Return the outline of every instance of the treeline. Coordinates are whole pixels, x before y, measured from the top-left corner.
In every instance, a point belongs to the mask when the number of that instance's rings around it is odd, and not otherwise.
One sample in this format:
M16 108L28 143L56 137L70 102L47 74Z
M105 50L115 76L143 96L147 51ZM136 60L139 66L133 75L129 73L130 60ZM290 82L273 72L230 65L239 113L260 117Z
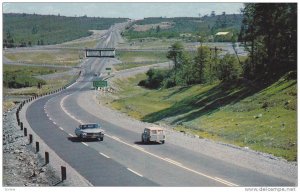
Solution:
M179 42L175 42L171 47L167 54L167 58L171 59L175 65L171 69L167 70L163 69L151 69L146 73L148 77L146 80L142 80L139 84L140 86L144 86L148 88L154 89L162 87L164 88L168 88L179 85L182 86L212 82L216 80L227 81L232 80L237 78L241 75L242 71L241 65L239 63L236 56L227 54L221 58L218 56L219 52L215 48L211 48L204 46L199 47L197 51L196 56L193 56L187 52L183 51L183 45Z
M3 79L3 86L6 88L20 88L36 86L41 86L46 84L46 81L34 77L21 71L18 71L14 73L10 73L4 72Z
M249 56L243 67L245 76L252 79L260 77L268 79L277 77L289 71L296 70L297 68L297 3L260 3L250 4L246 3L244 10L244 17L239 39L244 42L249 52Z
M19 66L18 66L3 65L3 87L8 88L20 88L36 86L41 86L46 84L46 81L37 78L34 76L49 74L57 72L57 69L42 67Z
M154 37L159 38L163 37L167 38L180 37L183 33L188 33L192 35L200 36L209 38L210 35L214 35L220 31L228 31L234 34L238 34L241 26L242 20L242 14L226 14L225 12L221 15L214 15L208 16L208 15L201 17L178 17L172 18L152 17L143 19L136 22L133 24L141 25L152 24L156 24L164 22L172 23L172 27L168 29L154 28L147 31L142 32L134 31L133 27L128 27L128 30L123 33L127 38L132 39L137 38Z
M222 58L218 56L218 49L201 46L198 48L196 56L192 57L190 54L183 51L183 45L178 42L172 45L166 56L173 61L174 65L172 69L166 70L151 69L147 73L148 78L140 82L139 85L151 88L156 88L163 87L167 88L179 85L184 85L201 84L217 80L228 81L243 77L249 80L254 80L258 82L263 86L273 82L286 73L292 71L290 78L296 78L297 60L297 3L274 3L270 4L265 3L245 4L243 26L242 24L239 39L243 40L249 52L248 58L242 63L236 55L226 55Z
M127 18L110 18L88 17L85 16L81 17L70 17L50 15L22 14L17 14L11 13L9 14L3 14L3 47L21 47L37 45L43 45L56 44L80 38L86 36L91 35L91 32L88 30L104 30L109 28L113 24L127 21Z

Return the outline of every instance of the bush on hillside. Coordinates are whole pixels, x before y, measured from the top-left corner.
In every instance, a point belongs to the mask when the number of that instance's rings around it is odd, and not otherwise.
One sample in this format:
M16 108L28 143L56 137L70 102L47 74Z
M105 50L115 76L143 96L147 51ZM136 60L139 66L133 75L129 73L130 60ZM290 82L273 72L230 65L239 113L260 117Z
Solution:
M161 87L163 81L167 76L168 75L167 70L157 69L152 69L152 68L148 70L146 74L149 77L145 80L140 81L138 85L141 86L143 86L150 89L156 89Z

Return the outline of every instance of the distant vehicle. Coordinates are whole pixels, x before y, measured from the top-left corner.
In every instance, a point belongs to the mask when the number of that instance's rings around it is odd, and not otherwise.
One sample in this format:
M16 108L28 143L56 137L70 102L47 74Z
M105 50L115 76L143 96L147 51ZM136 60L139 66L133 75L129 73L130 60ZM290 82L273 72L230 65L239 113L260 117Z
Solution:
M146 128L145 128L143 133L142 134L142 141L143 143L150 142L159 142L163 144L165 143L165 139L166 139L165 133L163 129L159 127L148 127Z
M80 126L76 128L75 131L76 136L80 138L81 140L84 139L99 139L97 140L103 141L104 137L104 130L101 128L100 124L94 123L90 123L92 124L84 124L78 125Z

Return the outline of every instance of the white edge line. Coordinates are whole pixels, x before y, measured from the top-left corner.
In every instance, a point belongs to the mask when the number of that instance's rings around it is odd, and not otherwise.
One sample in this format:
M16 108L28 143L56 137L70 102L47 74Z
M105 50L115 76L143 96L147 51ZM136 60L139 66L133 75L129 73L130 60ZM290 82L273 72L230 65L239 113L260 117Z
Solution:
M134 148L144 151L145 149L136 145L133 145Z
M103 153L100 152L98 153L105 157L109 159L110 157L106 155Z
M80 142L83 144L87 146L89 145L84 142Z
M180 165L181 167L182 164L171 159L167 158L165 158L165 160L173 164Z
M62 127L58 127L63 131L64 129Z
M116 140L120 141L120 138L113 136L110 137Z
M227 184L228 185L233 186L237 186L235 187L239 186L235 184L224 180L220 178L216 177L214 178L219 181Z
M221 180L216 178L205 174L194 170L184 166L180 164L175 164L175 162L173 162L171 163L186 170L194 173L198 175L200 175L213 180L224 184L228 186L240 186L238 185L233 183L227 182L229 181ZM137 149L145 153L157 158L168 162L170 163L172 162L165 159L167 158L164 158L149 152L145 150L141 150L137 148L135 149ZM107 133L106 136L108 136L110 138L114 139L128 146L130 146L134 148L136 148L132 145L131 145L119 139L119 140L116 139L116 137L108 135Z
M137 175L141 177L142 177L144 176L136 172L129 168L127 168L128 170Z

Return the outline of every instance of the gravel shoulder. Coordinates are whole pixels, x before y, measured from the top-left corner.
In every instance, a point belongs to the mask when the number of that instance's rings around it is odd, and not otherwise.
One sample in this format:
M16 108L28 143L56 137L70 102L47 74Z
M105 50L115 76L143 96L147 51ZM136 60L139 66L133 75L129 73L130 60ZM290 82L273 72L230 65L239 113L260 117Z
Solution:
M272 155L252 150L248 148L243 148L236 146L205 139L201 139L195 136L175 131L169 126L162 123L158 123L167 130L167 134L168 142L193 151L197 153L201 153L210 157L224 161L229 163L265 174L289 181L297 185L298 178L297 177L297 171L298 169L297 162L289 162L284 159L276 157ZM150 125L149 123L142 122L132 118L125 114L107 107L106 103L102 100L102 96L111 93L98 91L87 91L89 92L82 93L77 102L85 110L90 113L115 124L125 129L141 133L144 127ZM112 81L117 78L125 78L135 74L144 72L148 70L150 66L146 66L146 67L131 69L119 72L108 81Z
M44 160L40 156L39 154L35 153L33 148L28 144L28 140L20 129L16 122L16 112L17 106L11 110L3 113L3 149L2 153L3 157L3 174L2 181L4 187L9 186L9 187L13 186L17 187L26 186L52 186L57 184L60 179L51 166L45 164Z

